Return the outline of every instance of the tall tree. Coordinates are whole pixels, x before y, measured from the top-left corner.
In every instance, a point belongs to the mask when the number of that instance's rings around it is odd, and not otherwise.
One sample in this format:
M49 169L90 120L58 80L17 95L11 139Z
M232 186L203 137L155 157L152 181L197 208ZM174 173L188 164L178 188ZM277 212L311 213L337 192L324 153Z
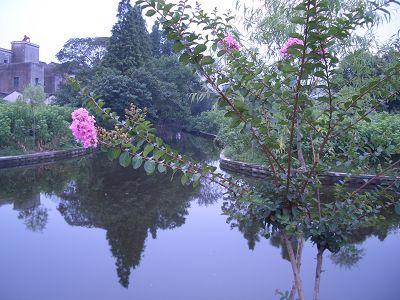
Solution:
M166 35L164 31L159 28L160 25L158 21L156 21L153 26L150 35L151 44L153 56L158 58L159 57L163 55L166 56L172 56L173 54L173 48L172 50L173 43L166 38Z
M104 66L116 69L124 74L128 73L133 68L141 67L151 55L150 38L146 29L146 25L141 12L141 8L137 6L132 7L129 0L122 0L119 4L117 17L118 19L112 30L112 34L106 54L104 58Z
M160 57L162 52L161 47L161 32L159 29L159 23L157 22L155 22L152 28L152 30L150 34L150 38L151 42L152 53L154 57Z
M73 73L79 72L81 68L82 69L92 68L98 64L104 56L106 52L107 45L109 38L107 37L97 37L93 38L72 38L67 41L64 45L62 49L56 55L58 60L63 64L67 64L70 68Z

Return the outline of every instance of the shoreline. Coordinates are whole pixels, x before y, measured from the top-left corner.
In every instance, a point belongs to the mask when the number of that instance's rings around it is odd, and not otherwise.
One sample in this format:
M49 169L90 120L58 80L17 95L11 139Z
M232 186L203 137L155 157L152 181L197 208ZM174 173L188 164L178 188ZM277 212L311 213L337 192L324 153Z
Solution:
M26 166L44 163L83 156L94 152L92 149L78 148L74 148L72 149L40 152L29 154L13 156L4 156L0 157L0 169L4 169L13 167Z

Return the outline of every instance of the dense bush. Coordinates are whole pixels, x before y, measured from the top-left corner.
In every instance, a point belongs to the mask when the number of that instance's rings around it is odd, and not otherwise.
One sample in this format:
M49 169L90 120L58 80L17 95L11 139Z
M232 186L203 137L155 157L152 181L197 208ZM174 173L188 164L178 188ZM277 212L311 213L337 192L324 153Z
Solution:
M42 105L36 106L32 106L23 102L18 102L14 103L0 103L0 151L13 149L25 152L30 151L37 151L53 149L64 148L74 145L74 141L69 129L70 117L72 109L67 107L51 106Z
M221 110L212 110L208 111L205 111L200 114L197 116L192 117L191 124L192 122L192 129L196 130L210 133L214 134L218 134L219 130L224 126L226 122L224 116L225 112Z
M233 129L228 126L223 126L220 130L218 136L222 142L224 146L224 154L228 157L237 160L241 161L261 164L265 164L265 159L262 153L257 144L252 141L250 137L244 133L239 133Z
M210 133L218 135L218 137L224 148L224 154L229 157L234 159L248 162L261 163L265 162L259 147L255 144L253 144L251 138L247 135L243 133L238 133L235 129L230 127L229 123L224 116L225 112L222 110L213 109L213 110L202 112L200 115L193 117L191 121L193 130L196 130Z
M362 121L358 124L355 132L345 135L335 142L335 145L331 145L331 151L336 151L340 153L342 148L344 154L345 150L354 149L353 156L358 156L362 155L374 165L381 163L386 159L391 159L395 156L400 155L400 133L398 129L400 126L400 114L392 114L384 112L380 112L371 116L371 122ZM257 144L253 144L249 137L232 129L220 119L210 117L214 115L207 112L201 115L197 120L198 128L212 129L217 119L219 120L218 135L225 147L225 155L231 158L243 161L257 163L265 163L261 152ZM342 164L332 165L332 168L338 170L345 170L350 164L354 166L354 160L349 156L343 155ZM359 149L363 149L363 154L359 153ZM306 153L311 152L307 148L305 148Z
M400 114L391 114L383 112L375 114L372 118L372 123L364 122L360 123L357 128L361 138L367 147L369 147L371 153L375 153L378 157L381 156L391 156L400 154L400 134L399 130L400 126Z

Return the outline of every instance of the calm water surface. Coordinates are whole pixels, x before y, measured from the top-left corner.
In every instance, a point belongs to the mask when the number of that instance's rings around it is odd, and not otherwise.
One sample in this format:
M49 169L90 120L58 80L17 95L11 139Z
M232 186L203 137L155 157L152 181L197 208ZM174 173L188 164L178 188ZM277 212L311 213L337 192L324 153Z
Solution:
M101 155L37 167L0 170L0 300L42 300L159 299L280 299L274 292L290 290L292 282L292 272L278 238L258 240L253 250L249 249L248 235L226 223L227 217L220 213L224 194L218 187L204 183L199 188L182 187L178 181L164 175L145 176L142 170L124 169ZM321 288L321 299L400 300L400 286L398 282L400 262L400 237L397 223L369 230L354 237L354 243L335 256L325 252ZM311 298L314 277L316 249L310 244L306 244L303 254L302 269L303 281L307 296ZM210 155L212 147L207 141L185 137L183 141L185 150L201 160L213 161L218 156Z

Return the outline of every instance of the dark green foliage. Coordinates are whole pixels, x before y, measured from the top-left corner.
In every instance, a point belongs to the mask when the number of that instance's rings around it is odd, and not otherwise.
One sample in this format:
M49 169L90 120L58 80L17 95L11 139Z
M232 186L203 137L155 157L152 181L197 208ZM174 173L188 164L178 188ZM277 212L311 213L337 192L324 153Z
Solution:
M71 70L83 87L100 96L112 110L122 115L131 102L141 108L147 108L152 121L158 123L173 123L179 126L188 126L191 113L196 114L211 107L204 101L192 104L190 100L190 95L200 90L201 86L197 75L188 68L181 65L172 50L172 42L167 40L165 33L159 29L159 22L154 25L151 34L147 33L140 6L132 7L129 1L123 0L119 3L118 12L118 22L114 25L111 38L100 38L72 39L67 42L57 56L67 70ZM81 106L84 98L80 95L80 88L68 80L63 84L57 93L55 103L62 105Z
M118 12L118 20L112 30L112 35L110 39L106 54L102 63L106 67L113 68L125 75L129 73L132 68L137 68L143 66L147 60L151 57L151 50L149 34L146 29L146 25L141 12L141 8L137 6L132 7L129 0L123 0L119 3Z
M213 109L213 110L203 112L197 116L193 117L192 121L193 129L196 130L200 131L214 134L218 134L221 128L226 124L224 116L225 112L221 110L217 110Z
M389 157L400 154L400 134L399 130L400 126L400 114L377 113L371 117L372 122L362 122L357 127L360 140L360 144L364 143L369 152L379 159L380 158Z
M79 83L78 85L77 82L73 80L65 80L60 86L56 93L55 101L54 99L53 103L57 105L64 105L74 107L81 107L85 101L85 97L81 94Z
M94 92L102 97L106 101L110 108L111 108L120 114L123 114L124 109L128 107L130 103L135 103L143 107L147 104L151 103L152 99L152 95L148 90L147 86L144 81L143 78L139 77L142 69L133 69L131 76L125 75L113 68L108 68L102 67L98 69L92 84ZM153 111L149 107L150 112Z
M160 57L162 54L161 44L161 40L162 36L161 37L161 32L159 29L159 23L157 22L156 21L152 28L152 32L150 34L151 45L152 51L152 55L155 57Z
M353 96L356 90L366 85L370 80L379 76L384 76L385 70L395 65L400 59L399 53L397 49L399 41L395 40L387 45L379 52L375 54L366 49L360 49L345 56L341 61L333 79L335 90L345 97ZM385 94L371 93L369 100L374 99L380 102L380 105L376 108L382 110L395 111L400 109L400 95L394 96L388 102L385 98ZM395 91L391 88L392 84L389 82L385 84L387 92L393 92ZM392 79L395 81L400 81L399 77Z
M56 54L57 59L66 67L68 72L76 73L81 71L95 66L99 64L106 52L106 49L108 44L109 38L105 37L97 37L93 38L72 38L67 41L64 45L62 49Z

